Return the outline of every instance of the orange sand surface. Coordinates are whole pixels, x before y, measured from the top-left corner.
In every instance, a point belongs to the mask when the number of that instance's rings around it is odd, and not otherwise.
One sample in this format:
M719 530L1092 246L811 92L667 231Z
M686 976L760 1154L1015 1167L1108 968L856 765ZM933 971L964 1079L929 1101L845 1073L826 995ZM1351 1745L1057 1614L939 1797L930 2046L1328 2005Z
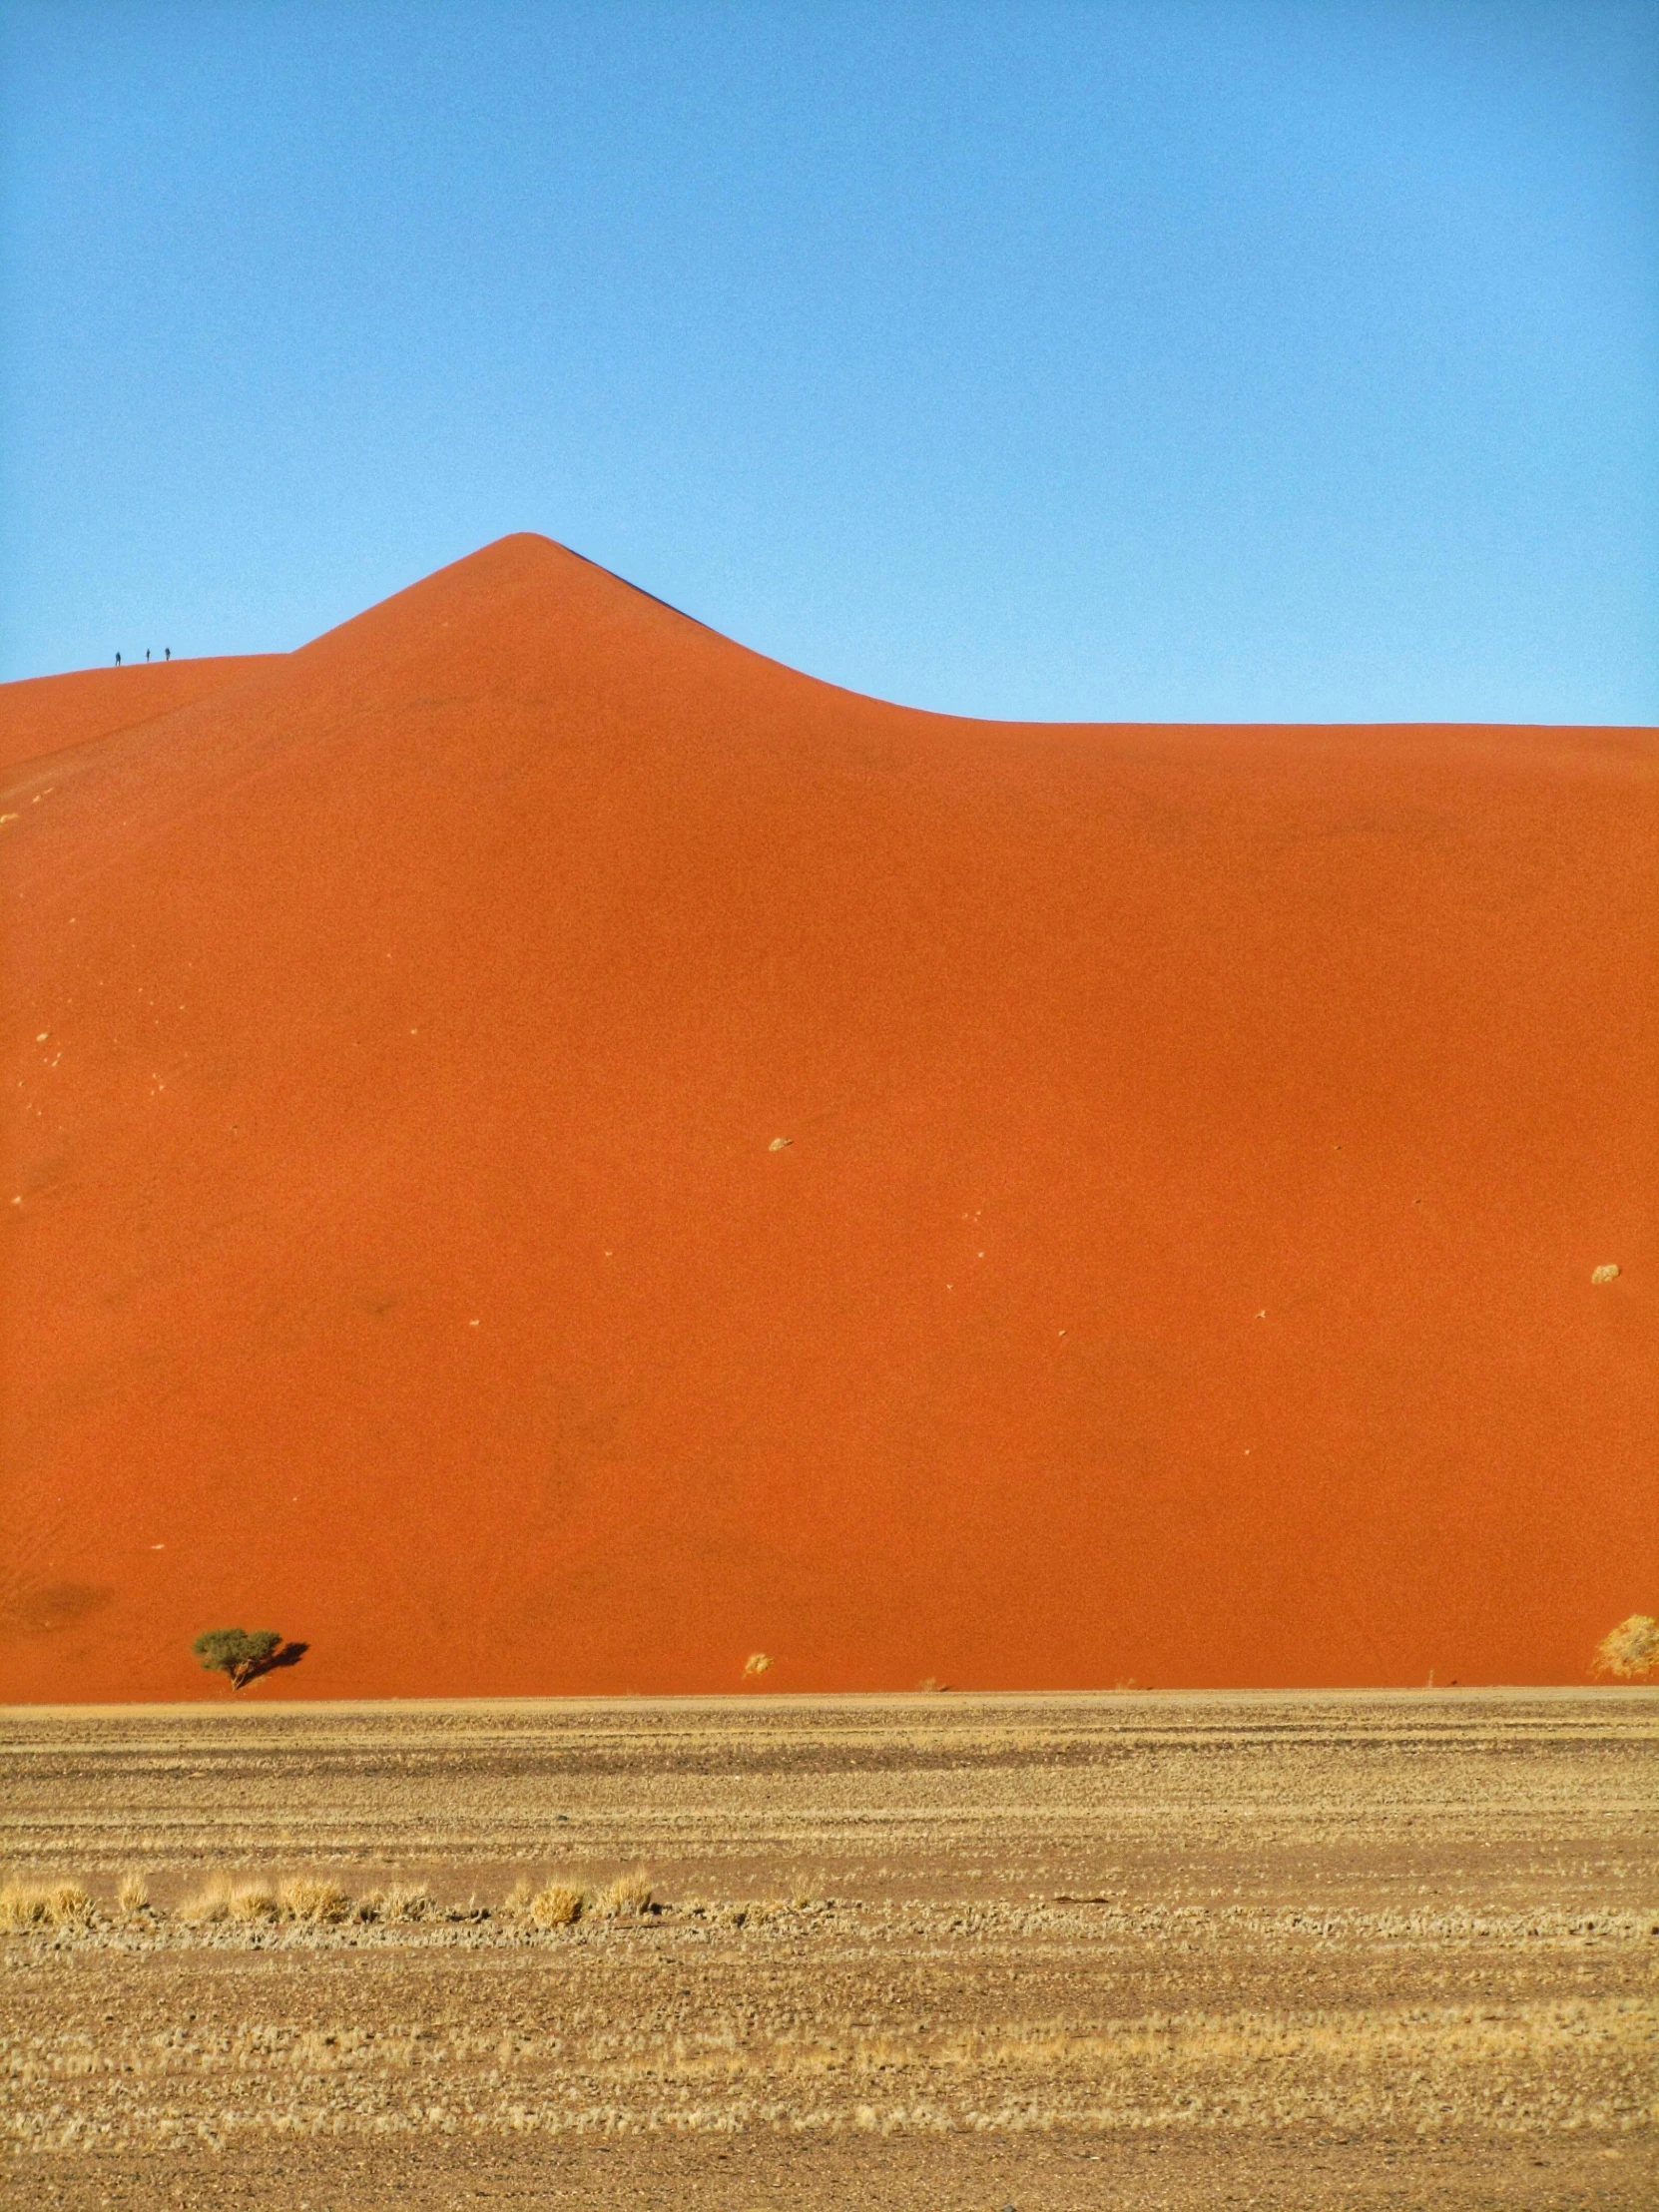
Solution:
M113 667L0 685L0 771L169 715L176 709L223 690L249 674L273 665L280 656L261 655L146 664L118 669Z
M187 1650L206 1625L274 1626L311 1648L249 1697L723 1690L764 1650L767 1687L1237 1685L1580 1680L1597 1637L1659 1596L1659 1412L1651 1319L1659 1177L1659 733L1626 729L1026 727L938 718L842 693L746 652L543 538L507 538L306 646L98 740L111 689L189 670L103 672L0 692L0 725L75 732L1 786L6 971L1 1696L17 1701L226 1696Z

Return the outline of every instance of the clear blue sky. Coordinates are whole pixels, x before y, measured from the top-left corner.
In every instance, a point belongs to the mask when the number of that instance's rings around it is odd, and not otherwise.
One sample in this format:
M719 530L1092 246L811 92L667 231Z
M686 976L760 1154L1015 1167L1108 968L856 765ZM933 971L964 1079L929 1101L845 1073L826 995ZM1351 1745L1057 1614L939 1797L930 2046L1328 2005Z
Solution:
M0 1L0 676L16 677L133 656L288 648L505 531L542 530L765 653L859 690L951 712L1072 719L1472 719L1659 723L1659 0L934 0L413 5Z

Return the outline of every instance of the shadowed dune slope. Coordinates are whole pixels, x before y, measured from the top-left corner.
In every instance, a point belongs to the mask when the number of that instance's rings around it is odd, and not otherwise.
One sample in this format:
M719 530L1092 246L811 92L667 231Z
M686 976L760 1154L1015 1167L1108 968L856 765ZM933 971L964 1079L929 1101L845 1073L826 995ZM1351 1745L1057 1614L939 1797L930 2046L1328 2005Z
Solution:
M154 722L276 662L278 655L214 658L103 669L0 685L0 770L7 770L67 749L76 748L137 724Z
M223 1695L186 1648L204 1625L275 1626L312 1648L256 1696L724 1689L761 1649L770 1686L1304 1684L1581 1679L1596 1636L1659 1597L1652 1301L1659 1150L1653 732L1014 726L936 718L845 694L756 657L542 538L512 537L211 695L6 779L5 1514L0 1693L17 1700Z

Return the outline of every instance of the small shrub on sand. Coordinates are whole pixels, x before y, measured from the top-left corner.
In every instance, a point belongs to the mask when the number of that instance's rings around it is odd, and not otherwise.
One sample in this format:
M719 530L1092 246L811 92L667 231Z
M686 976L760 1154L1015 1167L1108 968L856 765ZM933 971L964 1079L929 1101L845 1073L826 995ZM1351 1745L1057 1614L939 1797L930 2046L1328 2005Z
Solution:
M647 1911L653 1902L652 1884L643 1872L636 1871L618 1877L599 1892L593 1901L593 1910L599 1918L635 1917Z
M1659 1671L1659 1620L1638 1614L1630 1616L1615 1627L1597 1647L1595 1672L1623 1679L1640 1679Z
M588 1904L587 1893L576 1887L551 1882L530 1898L525 1909L527 1917L533 1926L544 1929L572 1926L582 1915Z
M117 1904L119 1912L126 1918L135 1918L147 1911L150 1903L147 1884L143 1875L133 1870L123 1877L118 1887Z
M294 1876L282 1882L277 1893L280 1909L285 1918L316 1924L333 1923L343 1920L350 1910L350 1902L343 1891L329 1878L315 1876Z
M234 1691L240 1691L251 1680L269 1668L283 1641L279 1631L248 1631L240 1627L204 1631L193 1642L192 1648L204 1670L225 1672Z

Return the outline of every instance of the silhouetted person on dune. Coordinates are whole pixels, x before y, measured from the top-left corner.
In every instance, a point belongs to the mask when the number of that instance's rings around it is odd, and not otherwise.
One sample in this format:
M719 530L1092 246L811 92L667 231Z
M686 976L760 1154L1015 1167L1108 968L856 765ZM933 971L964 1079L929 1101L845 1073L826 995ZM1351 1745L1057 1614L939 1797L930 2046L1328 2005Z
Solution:
M115 665L119 668L122 664L122 655L118 652L115 657Z
M171 648L164 649L164 660L170 663L171 657Z

